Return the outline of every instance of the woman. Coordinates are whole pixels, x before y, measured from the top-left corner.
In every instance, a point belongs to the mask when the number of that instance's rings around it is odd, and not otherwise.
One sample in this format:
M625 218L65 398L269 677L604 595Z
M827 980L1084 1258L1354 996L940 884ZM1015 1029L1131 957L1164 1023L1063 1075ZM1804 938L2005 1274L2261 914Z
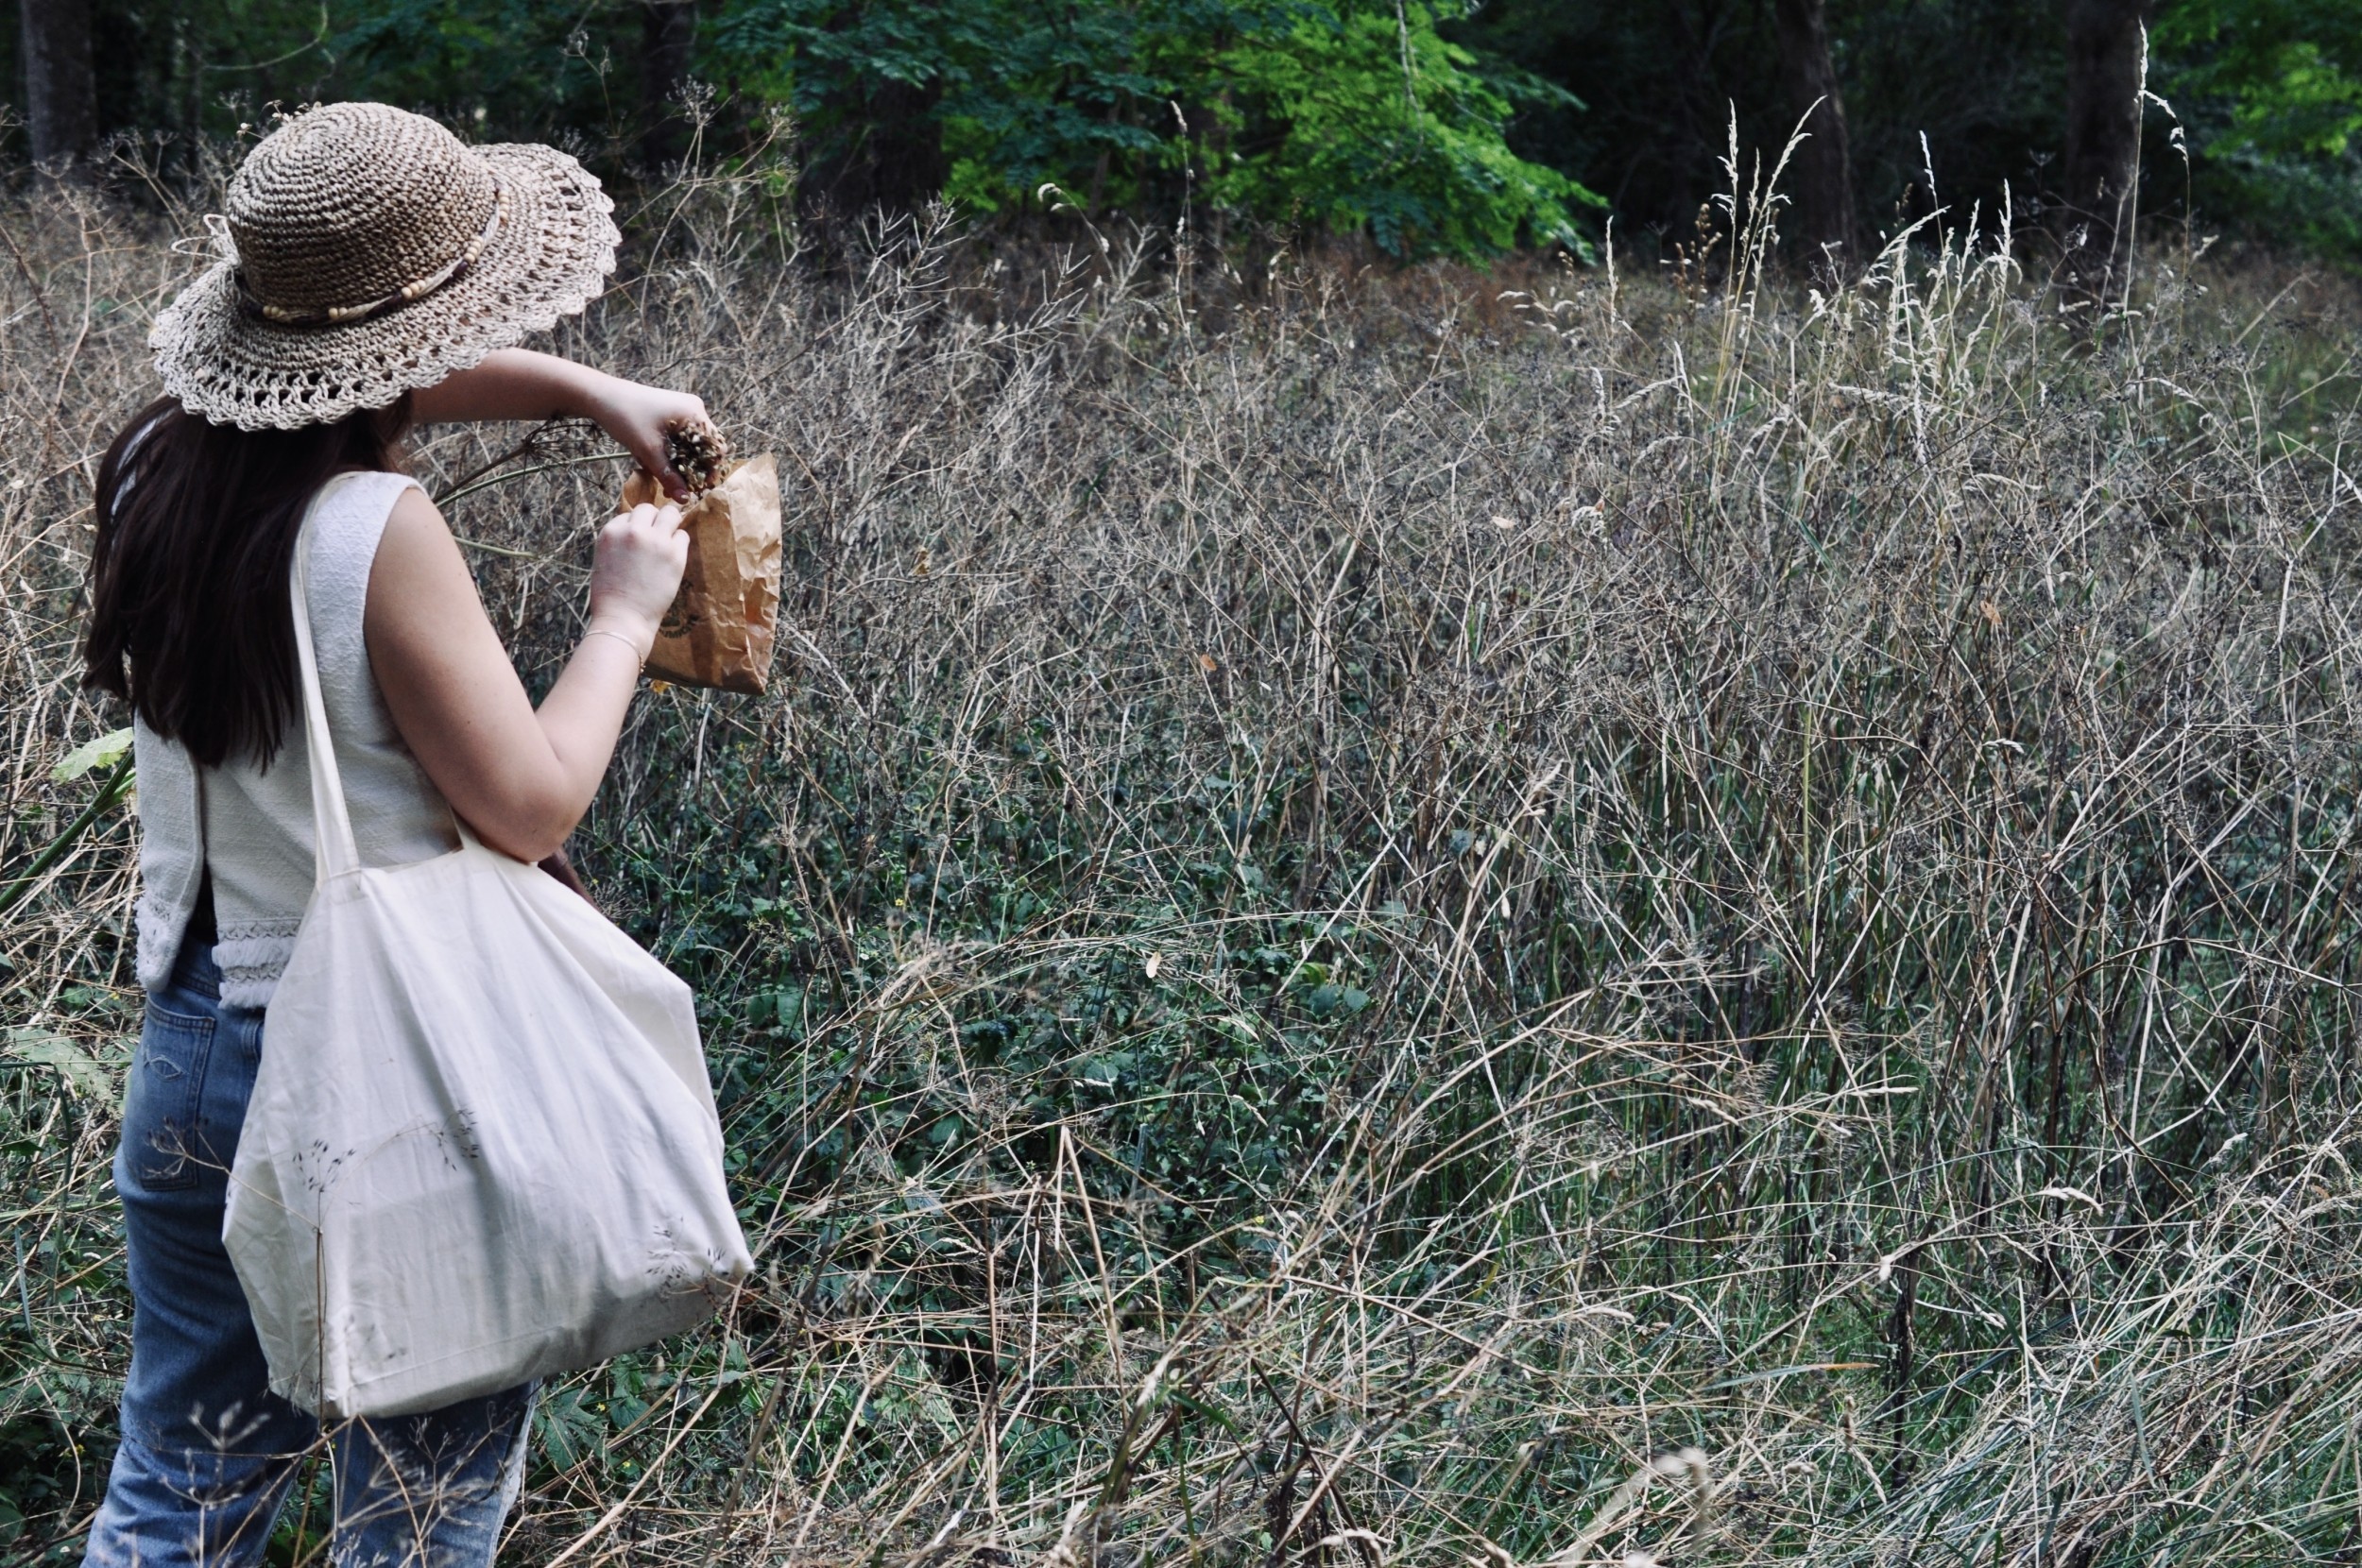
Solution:
M309 769L288 589L292 555L309 515L310 619L334 747L363 861L394 865L451 851L461 819L488 845L529 861L555 854L592 799L687 554L676 508L640 507L598 535L584 638L537 711L507 660L444 518L399 467L410 422L575 416L594 418L677 498L686 492L665 459L667 431L707 419L701 401L509 347L584 305L615 264L611 204L573 159L541 146L465 147L435 123L380 105L344 104L297 115L253 149L228 192L226 236L236 247L163 312L151 339L166 393L117 438L99 470L87 678L134 709L143 835L138 970L150 1000L128 1093L115 1179L125 1208L134 1338L118 1450L84 1560L105 1568L257 1563L301 1457L322 1439L313 1419L274 1394L245 1301L221 1242L226 1183L259 1060L264 1016L315 881ZM326 1437L334 1476L334 1561L452 1567L488 1563L522 1472L531 1389L520 1388L418 1416L350 1423Z

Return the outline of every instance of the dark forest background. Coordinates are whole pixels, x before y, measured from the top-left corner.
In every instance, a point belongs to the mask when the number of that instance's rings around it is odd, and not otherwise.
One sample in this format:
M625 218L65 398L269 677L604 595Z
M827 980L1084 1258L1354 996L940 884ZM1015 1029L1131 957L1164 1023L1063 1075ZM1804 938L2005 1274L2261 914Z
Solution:
M1355 233L1394 255L1484 254L1552 241L1587 252L1608 230L1644 251L1688 233L1731 145L1776 150L1816 102L1812 131L1786 182L1809 242L1844 251L1941 210L1947 224L2010 212L2028 231L2061 231L2123 178L2138 181L2139 210L2362 264L2362 0L11 0L0 37L12 162L128 153L166 175L198 167L201 148L265 124L271 108L338 97L377 97L433 112L484 138L556 139L612 178L656 174L685 154L741 155L794 114L807 209L843 213L946 196L969 213L1018 215L1054 203L1168 223L1188 207L1213 228Z

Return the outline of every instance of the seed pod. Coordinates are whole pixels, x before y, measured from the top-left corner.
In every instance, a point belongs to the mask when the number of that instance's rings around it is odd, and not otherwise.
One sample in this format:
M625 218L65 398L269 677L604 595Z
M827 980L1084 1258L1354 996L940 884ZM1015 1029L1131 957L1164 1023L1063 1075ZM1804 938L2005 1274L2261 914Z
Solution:
M729 451L727 441L707 427L680 426L667 432L667 459L693 495L702 495L720 482Z

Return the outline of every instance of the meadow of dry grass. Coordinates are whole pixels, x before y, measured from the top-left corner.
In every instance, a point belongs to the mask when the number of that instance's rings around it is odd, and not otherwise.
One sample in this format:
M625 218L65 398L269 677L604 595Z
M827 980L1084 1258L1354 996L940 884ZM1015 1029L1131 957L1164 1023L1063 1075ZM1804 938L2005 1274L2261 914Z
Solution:
M711 1330L552 1388L508 1556L516 1563L2029 1563L2352 1562L2362 1553L2362 1090L2355 1063L2362 692L2349 306L2266 269L2160 263L2135 315L2079 345L2031 281L1992 247L1900 249L1834 299L1759 283L1743 233L1702 272L1361 275L1281 260L1247 278L1121 234L1050 254L898 229L829 268L800 257L752 184L709 183L640 213L629 277L561 346L632 375L695 384L744 448L779 451L789 485L788 634L770 696L650 695L576 850L608 909L698 986L760 1279ZM51 1560L97 1498L128 1319L104 1163L138 998L128 968L129 824L112 811L4 918L0 1120L9 1275L0 1365L0 1562ZM18 877L98 788L49 775L69 749L122 724L73 685L88 473L102 435L149 393L145 324L196 261L124 211L44 196L0 213L2 877ZM621 477L600 440L555 428L478 479L524 432L422 432L415 465L475 550L488 605L537 681L569 645L594 524ZM291 1514L275 1560L317 1552Z

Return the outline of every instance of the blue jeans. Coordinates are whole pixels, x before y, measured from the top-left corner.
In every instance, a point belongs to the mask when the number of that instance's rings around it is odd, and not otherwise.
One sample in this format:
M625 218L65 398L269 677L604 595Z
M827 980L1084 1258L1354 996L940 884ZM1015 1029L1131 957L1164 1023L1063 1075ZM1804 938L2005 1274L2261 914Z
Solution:
M151 993L127 1094L114 1181L124 1205L133 1317L132 1357L121 1406L121 1440L83 1559L87 1568L239 1568L257 1563L303 1458L324 1446L334 1483L333 1561L336 1568L479 1568L489 1563L521 1479L533 1392L529 1385L413 1417L350 1421L324 1434L315 1419L269 1391L266 1363L221 1236L227 1181L261 1056L264 1013L222 1005L210 946L192 945L166 987Z

